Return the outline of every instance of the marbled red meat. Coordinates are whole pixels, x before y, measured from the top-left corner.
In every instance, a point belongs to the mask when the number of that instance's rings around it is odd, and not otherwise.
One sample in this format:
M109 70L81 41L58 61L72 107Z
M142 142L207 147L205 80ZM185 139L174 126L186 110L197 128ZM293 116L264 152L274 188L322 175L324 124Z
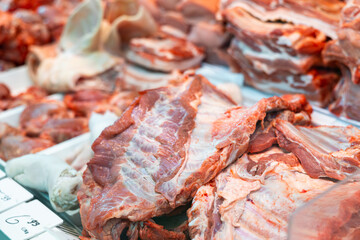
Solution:
M0 3L0 71L6 70L24 63L28 52L28 48L33 45L43 45L55 40L58 40L60 36L67 19L71 12L81 0L42 0L38 1L28 0L2 0Z
M77 91L74 93L66 94L64 98L64 102L67 108L71 109L72 110L79 116L88 116L101 105L107 104L111 96L111 94L110 93L99 90L93 89L89 89L87 90L81 90Z
M212 179L223 169L234 161L248 149L251 134L256 130L257 123L263 120L269 112L278 112L289 110L296 113L304 111L308 106L305 99L297 96L286 100L276 97L262 100L251 108L233 107L235 105L229 98L219 91L201 76L186 76L187 81L177 86L171 86L142 92L139 97L112 126L106 128L92 146L94 154L83 176L84 183L78 195L83 226L89 232L92 237L103 239L112 239L118 237L117 227L125 221L142 221L170 212L177 207L189 202L199 187Z
M49 140L55 143L59 143L88 132L88 121L86 118L82 118L78 117L79 118L71 118L53 119L49 119L41 129L40 138Z
M41 132L41 130L46 123L50 119L59 119L64 118L73 117L73 113L68 111L65 106L63 102L52 100L44 100L39 102L28 105L20 115L20 127L26 131L27 135L32 136L38 136Z
M18 10L11 14L4 12L0 12L0 59L6 61L15 63L17 65L24 63L28 52L28 47L32 45L41 45L50 42L50 35L48 30L42 22L42 20L40 16L33 12L28 10Z

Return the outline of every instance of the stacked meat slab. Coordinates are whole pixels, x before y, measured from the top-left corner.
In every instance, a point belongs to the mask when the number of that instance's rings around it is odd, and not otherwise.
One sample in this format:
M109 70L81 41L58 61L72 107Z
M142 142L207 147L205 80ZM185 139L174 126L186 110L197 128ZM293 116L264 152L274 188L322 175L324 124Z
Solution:
M335 31L338 25L343 4L341 1L265 1L242 1L223 1L223 14L228 23L228 29L234 36L229 51L240 66L244 74L246 83L262 91L281 94L286 93L304 93L308 99L318 105L325 106L331 101L333 96L332 91L339 78L338 73L323 64L321 53L329 38L338 38Z
M94 154L83 176L84 183L78 194L81 217L86 236L96 239L122 239L126 236L130 239L217 239L286 239L288 218L295 209L329 188L334 182L354 172L360 165L360 131L353 127L312 127L310 115L312 109L303 95L288 95L263 99L250 108L236 106L233 100L217 89L200 75L185 75L183 81L168 86L143 92L113 125L105 129L92 146ZM188 212L188 223L186 218L174 225L169 219L184 212L191 201L192 205Z

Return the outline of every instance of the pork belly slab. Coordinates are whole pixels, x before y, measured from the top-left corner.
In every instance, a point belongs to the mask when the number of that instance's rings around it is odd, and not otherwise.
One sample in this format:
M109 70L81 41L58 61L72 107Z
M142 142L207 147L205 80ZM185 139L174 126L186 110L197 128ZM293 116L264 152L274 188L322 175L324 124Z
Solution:
M227 8L240 7L247 11L257 18L264 22L271 21L280 21L313 27L325 33L329 37L334 39L338 38L336 32L340 18L340 14L345 2L338 0L319 0L315 1L311 0L285 0L281 1L275 0L222 0L221 3L223 9Z
M304 97L298 96L288 97L284 99L277 97L262 100L250 108L237 107L231 99L218 90L200 75L187 75L182 84L144 91L113 125L105 129L93 145L94 156L88 164L88 168L83 175L84 183L78 195L82 222L85 230L93 237L99 239L115 239L130 222L145 221L153 217L162 215L170 212L178 206L184 205L190 201L199 187L210 181L223 169L247 151L251 135L259 126L258 122L263 120L269 113L288 111L296 113L310 111Z
M285 153L280 149L275 147L259 154L245 154L228 168L217 176L213 182L199 188L192 203L192 207L188 210L189 224L189 231L191 239L201 240L210 239L287 239L287 228L289 216L300 206L324 191L335 183L321 179L313 179L305 173L296 157L291 153Z
M282 94L287 93L301 93L306 95L310 101L322 106L327 105L332 98L332 90L340 77L338 73L334 70L324 67L321 58L321 52L325 45L326 41L326 36L321 32L313 28L302 25L296 25L285 23L263 22L252 16L240 7L224 10L224 15L229 23L228 28L235 36L230 45L229 52L241 68L245 78L246 83L256 88L266 92Z

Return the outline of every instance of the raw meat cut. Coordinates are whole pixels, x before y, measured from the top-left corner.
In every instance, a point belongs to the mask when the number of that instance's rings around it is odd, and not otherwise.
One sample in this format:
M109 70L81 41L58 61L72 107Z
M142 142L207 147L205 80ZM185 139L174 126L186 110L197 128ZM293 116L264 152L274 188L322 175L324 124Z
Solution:
M38 136L41 132L41 130L45 124L49 119L55 119L73 117L73 113L67 110L65 106L62 102L53 100L44 100L37 103L31 104L24 109L20 116L20 127L25 130L26 134L29 136Z
M48 94L44 89L37 87L34 86L30 87L25 91L17 95L11 97L11 98L7 107L8 109L16 107L22 105L27 105L35 103L43 100Z
M66 107L74 111L77 116L85 117L89 117L93 112L100 113L105 113L106 111L110 111L118 115L120 115L133 101L138 95L138 91L117 91L113 93L109 93L100 90L90 89L88 90L81 90L65 95L64 100Z
M255 18L241 8L232 8L223 12L229 24L229 31L234 34L237 41L235 43L237 48L243 51L243 53L251 62L259 61L258 66L254 66L256 69L261 70L270 75L277 70L286 70L294 74L307 72L313 65L321 62L321 51L325 44L326 36L321 32L312 28L301 25L294 25L286 23L279 23L263 22Z
M27 105L41 100L47 96L47 92L44 90L40 88L36 87L30 87L25 91L17 95L12 95L9 88L4 84L0 82L0 110L3 111L22 105Z
M288 110L298 113L309 109L304 97L295 96L284 99L277 97L262 100L251 108L234 107L235 103L223 93L219 91L200 75L188 75L182 84L175 86L164 87L140 93L140 97L133 103L113 125L105 129L93 145L94 156L90 161L83 177L84 183L78 194L82 222L85 230L94 238L107 239L116 239L120 227L128 221L134 222L147 220L153 217L168 213L177 207L189 202L199 187L212 179L223 169L247 151L251 135L256 129L257 123L262 121L269 112L280 112Z
M70 118L54 119L50 119L45 123L41 129L41 133L39 137L43 139L47 139L55 143L59 143L88 132L88 121L86 118L82 118L78 117L79 118Z
M152 14L157 22L161 25L161 28L170 28L178 30L183 35L182 38L186 39L200 47L204 48L205 57L205 61L215 64L228 65L232 65L232 59L226 51L226 49L229 43L230 35L225 28L224 23L220 17L220 13L219 9L220 5L220 0L211 0L205 1L197 0L167 1L160 0L158 1L141 1L141 4L145 6Z
M32 45L42 45L50 41L50 35L48 30L42 22L41 17L33 12L28 10L21 10L21 9L11 14L6 12L1 12L0 17L0 59L17 64L15 65L23 64L26 58L28 51L28 47Z
M320 179L313 179L304 172L297 158L291 153L285 153L280 149L275 147L259 154L245 154L233 164L217 176L213 182L199 188L192 203L192 207L188 210L189 224L189 231L191 239L201 240L214 239L287 239L288 218L297 208L335 184L331 181Z
M359 228L359 223L360 187L359 171L343 181L339 182L315 199L309 202L295 212L292 216L289 222L289 239L292 240L315 239L323 240L332 239L359 239L360 235Z
M109 107L102 108L100 105L97 112L106 112L106 110L110 110L111 111L119 116L124 112L139 95L140 94L136 91L121 91L112 95L109 101Z
M6 161L10 159L22 156L26 154L35 153L45 149L54 145L51 141L45 139L37 138L31 138L19 135L11 136L11 135L5 137L1 139L0 148L0 158Z
M0 5L0 72L16 66L23 64L28 53L28 48L33 45L43 45L58 39L70 13L81 0L42 0L38 1L20 0L1 0Z
M255 17L264 22L270 21L274 22L278 21L282 21L296 24L297 25L304 25L313 27L323 32L328 36L334 39L337 38L336 32L340 18L340 13L344 5L344 2L340 0L319 0L315 1L311 0L285 0L281 1L277 0L221 0L222 9L227 9L235 7L240 7L250 13Z
M360 36L359 29L360 16L359 12L360 8L360 3L355 0L347 1L347 5L343 8L342 13L340 28L337 33L339 38L330 42L323 51L324 60L328 62L334 62L341 64L341 68L343 75L341 81L335 89L335 95L336 99L329 107L330 110L337 115L345 116L356 120L360 120L360 105L358 100L360 92L360 61L359 40Z
M156 70L166 72L170 72L176 69L182 71L199 66L204 57L203 50L186 40L169 36L160 36L156 38L135 38L130 41L130 50L126 54L127 60L131 62L152 70Z
M313 28L302 25L295 25L284 23L263 22L255 18L238 6L224 11L224 15L228 22L228 30L235 35L228 50L241 68L244 75L246 83L256 88L266 92L282 94L287 93L301 93L306 95L310 101L314 101L318 105L326 106L332 98L332 90L339 79L339 76L336 71L322 67L321 53L326 41L326 36L321 32Z
M277 120L275 124L277 139L279 146L284 149L295 154L298 158L307 174L312 178L327 177L337 179L341 179L357 170L360 165L360 130L352 126L344 127L327 126L311 127L304 127L300 126L296 127L286 121L281 120Z
M86 90L80 90L73 93L66 94L64 98L64 102L67 108L71 109L75 112L77 116L85 116L89 117L93 111L97 111L95 110L101 105L107 104L111 96L111 94L110 93L99 90L93 89L90 89Z
M249 153L253 153L260 152L270 147L277 142L276 129L274 126L277 120L280 119L290 122L293 124L302 125L310 125L311 120L307 112L295 113L291 111L284 111L279 113L275 112L276 113L269 113L266 117L261 123L261 127L258 127L252 135L250 139L250 145L248 151Z

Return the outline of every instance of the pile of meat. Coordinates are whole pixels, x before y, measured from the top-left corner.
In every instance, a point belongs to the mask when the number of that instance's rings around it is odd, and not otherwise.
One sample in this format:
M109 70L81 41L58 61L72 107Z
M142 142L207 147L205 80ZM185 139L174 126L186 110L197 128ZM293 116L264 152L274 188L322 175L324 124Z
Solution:
M169 1L156 0L152 1L139 1L149 10L160 25L162 31L184 39L204 49L205 60L213 63L229 65L233 70L243 72L245 79L245 83L265 92L279 94L300 93L305 95L310 101L316 105L329 108L334 114L360 120L360 106L357 100L359 95L357 75L359 54L357 41L359 16L358 12L360 3L355 0L347 0L315 1L303 0L299 1L291 0L280 1L274 0L222 0L201 1L195 0ZM160 47L162 42L146 43L154 48ZM151 67L156 70L166 70L162 61L160 67ZM140 44L146 46L144 41L135 41L134 45ZM145 62L138 57L136 62ZM147 68L150 64L142 64ZM172 68L172 63L167 66Z
M220 13L220 0L209 0L205 1L193 0L181 0L183 1L173 0L169 1L163 0L156 0L152 1L140 0L143 5L147 7L152 14L155 20L162 26L162 30L168 33L184 39L204 49L207 62L223 65L229 63L229 57L226 50L230 37L225 28L223 21L216 16Z
M22 113L19 120L19 127L13 127L5 123L1 123L0 152L0 156L4 161L27 154L41 151L51 146L86 132L88 127L86 118L76 118L73 112L68 110L63 102L54 100L44 99L35 103L28 105Z
M88 122L92 112L103 113L110 111L118 115L120 115L131 103L137 95L137 92L130 91L109 93L98 90L82 90L64 95L64 101L52 100L45 98L39 98L34 101L29 96L37 97L34 95L28 95L32 88L27 92L21 94L12 101L8 100L12 104L27 100L28 104L21 114L18 127L11 126L3 122L0 125L0 156L4 161L27 154L38 152L59 143L88 132ZM4 105L7 101L4 98Z
M57 40L60 36L64 26L70 13L81 0L40 0L42 1L24 0L20 1L16 0L4 0L0 2L0 71L3 71L13 67L24 63L28 52L28 48L32 45L42 45Z
M282 94L287 93L304 93L309 100L320 106L329 106L330 111L337 115L345 116L360 121L360 108L357 100L358 92L357 72L359 55L357 39L359 32L358 26L360 2L355 0L343 1L339 0L323 1L310 1L306 0L296 1L291 0L279 1L273 0L269 1L257 0L226 0L221 3L222 13L226 21L228 31L234 35L229 48L229 52L241 68L247 84L266 92Z
M360 165L360 131L354 127L311 126L311 108L303 95L288 95L263 99L250 108L237 106L232 99L216 88L200 75L184 75L182 83L142 92L113 125L106 128L92 145L94 156L88 164L83 176L83 184L78 193L81 217L85 236L97 239L123 239L126 235L130 239L236 239L248 238L265 239L287 239L287 219L296 209L357 169ZM188 219L183 215L191 202L190 208L187 212Z

